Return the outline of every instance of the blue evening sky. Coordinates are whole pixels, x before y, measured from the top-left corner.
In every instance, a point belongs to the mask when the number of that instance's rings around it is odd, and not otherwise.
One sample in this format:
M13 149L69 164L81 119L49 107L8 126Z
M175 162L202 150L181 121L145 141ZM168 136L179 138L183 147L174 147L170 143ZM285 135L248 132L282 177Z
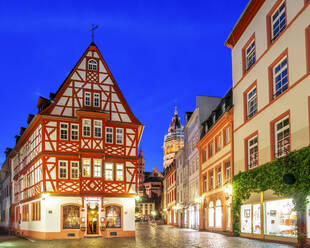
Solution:
M190 1L174 0L86 1L14 1L0 0L0 42L1 52L0 69L1 75L0 82L2 87L0 100L2 121L0 123L0 162L5 161L4 150L8 147L13 147L15 143L14 135L18 134L21 126L27 127L26 119L29 113L37 113L37 102L40 95L48 97L50 92L56 92L58 88L91 42L91 34L89 30L92 24L100 25L95 34L95 41L134 114L145 126L141 144L146 163L146 170L151 170L155 164L161 170L163 158L163 141L172 117L176 105L184 125L184 113L195 109L196 95L223 96L232 86L231 63L231 52L223 44L248 2L243 0L234 1L228 0L220 1L194 0Z

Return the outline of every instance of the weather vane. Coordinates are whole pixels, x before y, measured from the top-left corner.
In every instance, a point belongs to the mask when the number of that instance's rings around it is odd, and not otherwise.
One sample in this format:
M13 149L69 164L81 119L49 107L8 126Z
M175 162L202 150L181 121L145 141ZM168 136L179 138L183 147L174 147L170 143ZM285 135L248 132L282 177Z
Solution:
M92 32L92 42L94 42L94 30L98 28L98 25L94 26L96 25L92 24L92 27L90 31Z

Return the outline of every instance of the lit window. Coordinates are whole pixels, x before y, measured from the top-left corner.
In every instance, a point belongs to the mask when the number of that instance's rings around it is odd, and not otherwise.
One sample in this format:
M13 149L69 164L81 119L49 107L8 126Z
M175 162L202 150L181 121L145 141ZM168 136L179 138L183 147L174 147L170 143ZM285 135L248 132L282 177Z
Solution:
M102 121L100 120L94 120L94 137L99 138L103 137L102 136Z
M221 201L219 200L216 201L215 216L215 226L218 228L222 227L222 208Z
M209 227L214 227L214 205L212 201L209 203L208 215L208 219L209 221L208 220Z
M109 163L106 163L105 166L105 180L113 180L113 164Z
M275 157L281 157L286 155L290 150L290 140L289 123L289 119L290 118L286 117L285 118L275 124Z
M94 177L101 177L101 159L94 159Z
M90 177L91 175L91 160L87 158L84 158L82 161L82 169L83 167L82 173L83 177Z
M249 140L248 141L248 168L251 169L257 166L258 164L258 149L257 136L255 136L255 137Z
M255 40L253 40L250 44L245 50L246 67L246 71L247 71L254 65L255 61Z
M109 228L121 228L121 208L117 206L109 206L107 207L106 208L106 227Z
M98 93L94 93L94 107L100 107L100 94Z
M64 123L60 123L60 139L65 140L69 139L68 138L68 124Z
M34 202L30 205L32 205L32 221L40 221L41 214L41 210L40 201L35 201L37 202Z
M274 98L275 98L281 94L283 92L287 90L288 86L288 76L287 61L287 57L286 57L280 61L277 65L273 67L273 90Z
M88 61L88 70L97 70L97 61L93 59L92 59Z
M79 163L76 161L72 161L71 164L71 179L78 179L79 177Z
M119 181L123 181L124 179L124 168L123 164L116 164L116 180Z
M78 132L78 126L79 128L78 124L71 124L71 140L78 140L79 135Z
M247 95L247 118L249 118L255 115L257 111L257 91L255 86Z
M84 105L87 106L91 106L91 96L90 92L85 92L84 101Z
M203 185L204 192L207 192L207 178L206 174L203 178L203 184L204 186Z
M222 184L222 175L221 168L220 166L217 170L217 185L219 188Z
M83 119L83 137L90 137L91 135L91 120L87 119Z
M62 179L67 179L68 174L67 171L68 170L67 165L67 161L59 161L59 178Z
M110 127L106 127L106 143L112 144L113 142L113 128Z
M271 27L272 41L276 39L285 28L286 26L286 20L285 5L285 1L283 1L271 17Z
M225 163L226 177L226 183L230 181L231 179L231 168L230 161L228 161Z
M123 129L119 128L116 128L116 144L118 144L122 145L123 143Z
M213 170L210 174L209 179L210 177L210 185L209 186L210 190L212 190L214 186L214 175Z
M80 207L73 205L65 205L67 206L63 206L63 229L80 229Z
M225 129L225 145L229 143L230 141L230 137L231 139L230 134L230 127L229 127Z

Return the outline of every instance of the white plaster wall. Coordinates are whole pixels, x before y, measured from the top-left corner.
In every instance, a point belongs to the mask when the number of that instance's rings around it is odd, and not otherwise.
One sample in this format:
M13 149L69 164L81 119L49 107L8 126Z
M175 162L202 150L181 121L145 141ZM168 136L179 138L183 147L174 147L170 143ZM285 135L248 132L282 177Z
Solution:
M135 229L135 199L133 198L125 198L117 197L119 198L113 197L105 197L104 200L104 204L112 204L110 203L118 204L123 206L123 231L134 231Z
M266 17L274 5L278 0L267 0L262 6L244 32L235 46L232 51L232 60L233 82L234 86L242 77L242 49L254 32L255 32L256 46L256 61L260 57L267 48L267 30ZM301 9L304 5L304 0L286 0L287 14L287 24L289 24L296 15ZM291 37L292 41L296 37Z

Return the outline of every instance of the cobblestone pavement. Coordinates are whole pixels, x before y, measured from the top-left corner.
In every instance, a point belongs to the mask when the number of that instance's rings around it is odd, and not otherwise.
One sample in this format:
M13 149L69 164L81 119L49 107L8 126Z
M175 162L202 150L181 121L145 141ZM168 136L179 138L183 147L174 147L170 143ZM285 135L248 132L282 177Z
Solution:
M171 226L163 225L158 226L145 224L137 224L136 238L115 238L111 239L95 238L87 238L76 240L59 240L49 241L29 240L4 236L0 237L0 248L6 247L35 248L76 248L93 247L116 248L174 248L185 248L189 247L200 248L276 248L293 248L291 246L264 242L242 238L230 237L220 234L205 232L200 232L188 229L179 229Z

